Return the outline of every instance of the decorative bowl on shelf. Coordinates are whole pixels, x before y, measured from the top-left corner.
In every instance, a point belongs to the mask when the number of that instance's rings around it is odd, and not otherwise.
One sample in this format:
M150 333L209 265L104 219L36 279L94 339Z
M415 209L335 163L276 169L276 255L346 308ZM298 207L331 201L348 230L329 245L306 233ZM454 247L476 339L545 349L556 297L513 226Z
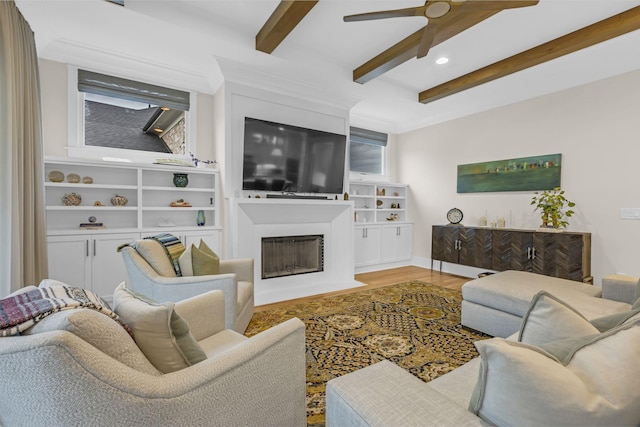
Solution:
M86 176L82 178L82 182L85 184L92 184L93 182L93 178L89 176Z
M55 183L61 182L64 180L65 176L63 172L59 171L51 171L48 175L49 180L52 182L57 182Z
M77 174L73 173L67 175L67 181L70 183L79 183L80 181L80 176Z
M128 201L127 197L119 195L116 194L115 196L111 198L111 204L115 206L125 206L128 202Z
M69 194L65 194L62 199L63 204L66 206L76 206L80 205L81 201L81 196L75 193L71 193Z
M174 173L173 182L176 187L185 187L187 186L189 182L188 178L188 174L184 173Z

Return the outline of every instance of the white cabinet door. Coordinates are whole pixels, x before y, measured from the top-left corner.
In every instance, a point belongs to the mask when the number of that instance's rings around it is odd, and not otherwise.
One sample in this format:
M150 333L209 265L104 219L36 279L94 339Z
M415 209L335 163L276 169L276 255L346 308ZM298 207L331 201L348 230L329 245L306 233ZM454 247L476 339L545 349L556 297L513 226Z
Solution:
M376 226L372 226L360 227L358 226L354 228L354 242L355 266L369 265L379 263L380 259L380 244L381 240L380 227Z
M412 258L412 250L413 224L403 224L398 227L399 229L398 235L396 240L397 244L397 250L396 254L397 260L406 260Z
M192 244L198 246L201 239L219 256L222 256L221 252L220 231L216 230L217 231L212 231L200 232L196 231L188 232L184 232L181 239L186 247L188 247Z
M395 261L397 258L397 250L398 228L397 226L382 226L381 229L381 251L380 260L382 263Z
M126 269L121 254L117 252L117 247L123 243L130 242L139 238L139 234L135 233L120 234L85 235L73 236L49 236L48 241L49 277L72 286L78 287L93 291L108 301L111 301L113 292L119 284L127 279Z
M91 283L91 273L90 236L52 236L48 238L48 267L49 271L48 278L57 280L72 286L90 289Z
M412 254L412 224L400 224L392 226L383 226L381 232L381 262L391 262L410 259Z
M128 243L140 238L140 235L136 233L127 233L125 234L115 234L93 235L91 243L91 255L92 259L91 264L91 290L99 295L108 301L112 301L112 296L115 289L120 283L128 279L126 269L122 255L116 250L122 243Z

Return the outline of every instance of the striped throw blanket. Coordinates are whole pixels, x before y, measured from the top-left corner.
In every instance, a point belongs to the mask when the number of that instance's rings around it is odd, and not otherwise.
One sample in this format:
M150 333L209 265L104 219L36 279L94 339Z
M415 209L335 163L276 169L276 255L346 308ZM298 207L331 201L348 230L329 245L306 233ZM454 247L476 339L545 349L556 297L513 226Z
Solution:
M144 239L152 239L158 241L163 247L170 261L177 276L180 277L182 276L181 270L179 264L179 257L186 249L182 242L175 236L168 233L147 237Z
M46 287L41 287L16 295L7 297L0 300L0 337L15 335L27 329L51 314L59 311L78 308L87 308L96 310L114 319L119 323L131 334L130 328L120 321L119 316L111 310L107 302L94 293L83 289L60 284L56 284Z

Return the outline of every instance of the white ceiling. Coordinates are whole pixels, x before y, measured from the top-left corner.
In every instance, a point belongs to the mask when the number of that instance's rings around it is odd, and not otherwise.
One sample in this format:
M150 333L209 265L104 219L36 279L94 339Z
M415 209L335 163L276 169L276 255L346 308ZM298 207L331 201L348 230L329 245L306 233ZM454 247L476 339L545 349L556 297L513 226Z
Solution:
M400 133L634 70L640 69L640 30L440 100L424 105L417 101L419 92L631 8L640 5L640 0L541 0L536 6L503 11L431 49L427 57L411 60L363 85L352 82L352 70L425 25L427 18L409 17L363 22L343 23L342 16L350 14L423 5L423 0L321 0L271 55L255 50L255 36L280 0L125 0L125 7L99 0L14 0L35 32L39 57L190 90L215 93L223 80L249 83L316 101L351 108L352 123L385 132ZM440 66L433 62L440 56L450 57L450 63Z

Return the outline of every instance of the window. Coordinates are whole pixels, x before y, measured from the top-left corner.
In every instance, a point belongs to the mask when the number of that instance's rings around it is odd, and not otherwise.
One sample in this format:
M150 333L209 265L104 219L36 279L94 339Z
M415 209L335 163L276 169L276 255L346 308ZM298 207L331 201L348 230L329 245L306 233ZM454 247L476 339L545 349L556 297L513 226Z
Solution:
M385 157L387 142L387 134L359 128L350 127L350 171L354 172L379 175L385 175Z
M77 134L69 155L73 155L73 148L77 148L83 153L74 153L84 157L114 157L140 161L159 158L188 156L190 151L188 133L189 127L193 124L189 117L191 94L187 92L84 70L74 70L78 88L73 88L77 109L75 130Z

